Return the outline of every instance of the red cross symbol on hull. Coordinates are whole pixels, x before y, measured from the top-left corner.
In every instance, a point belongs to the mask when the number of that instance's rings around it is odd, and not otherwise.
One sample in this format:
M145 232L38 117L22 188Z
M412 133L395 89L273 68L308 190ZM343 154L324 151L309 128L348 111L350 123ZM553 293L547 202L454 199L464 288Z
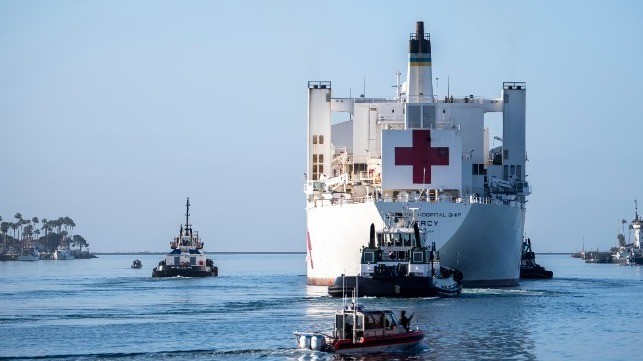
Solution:
M449 165L449 147L431 147L431 137L430 130L416 130L412 130L412 147L395 147L395 165L409 165L413 166L413 184L431 184L431 166L438 165Z

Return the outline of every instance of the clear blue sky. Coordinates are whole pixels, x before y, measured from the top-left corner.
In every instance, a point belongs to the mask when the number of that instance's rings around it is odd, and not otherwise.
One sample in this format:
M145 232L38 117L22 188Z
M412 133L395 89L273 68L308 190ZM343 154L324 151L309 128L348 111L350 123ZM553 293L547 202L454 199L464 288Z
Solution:
M432 36L433 75L440 78L436 93L444 95L448 76L452 94L498 97L503 81L527 81L527 174L534 191L528 202L526 229L536 251L571 251L582 246L607 248L615 244L618 219L632 219L635 197L643 202L641 152L643 85L643 3L636 1L410 1L400 2L342 1L50 1L0 0L0 214L6 221L19 211L26 217L72 217L93 251L165 251L183 219L185 196L191 196L193 223L206 242L206 251L305 251L305 219L302 175L305 171L306 95L308 80L332 80L335 97L360 93L366 78L366 96L392 96L396 70L405 73L409 35L421 19Z

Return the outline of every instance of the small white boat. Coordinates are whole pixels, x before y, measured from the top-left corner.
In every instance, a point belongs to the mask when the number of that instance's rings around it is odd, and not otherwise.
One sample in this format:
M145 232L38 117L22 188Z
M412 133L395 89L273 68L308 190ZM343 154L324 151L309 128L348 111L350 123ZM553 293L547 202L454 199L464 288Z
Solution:
M18 261L39 261L40 257L38 252L34 247L30 246L23 248L21 255L20 255L15 259Z
M74 258L73 252L71 251L67 242L64 238L61 243L54 252L53 257L56 260L73 260Z
M416 347L425 337L425 333L419 329L413 330L408 329L410 320L404 316L404 321L398 321L390 310L365 310L360 307L345 307L341 310L336 312L333 332L329 334L318 332L294 332L299 348L317 351L332 352L342 355L350 355L374 353L392 353L413 351Z

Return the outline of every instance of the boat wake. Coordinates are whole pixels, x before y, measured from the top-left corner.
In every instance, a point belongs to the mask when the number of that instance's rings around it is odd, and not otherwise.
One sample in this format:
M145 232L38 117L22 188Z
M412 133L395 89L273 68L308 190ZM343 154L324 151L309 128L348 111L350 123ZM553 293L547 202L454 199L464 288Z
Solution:
M544 295L548 292L533 290L516 289L494 288L470 288L463 291L461 295L462 298L471 298L494 297L514 297L537 296Z
M258 359L265 360L282 360L287 359L297 360L302 359L302 351L295 349L281 349L253 349L231 350L203 349L172 351L148 352L116 353L65 354L27 357L18 357L23 360L86 360L90 359L119 361L134 360L211 360L241 359L246 360ZM321 357L309 358L312 360L325 360L327 355L317 355ZM0 356L0 360L7 359L15 359L12 357L6 358Z

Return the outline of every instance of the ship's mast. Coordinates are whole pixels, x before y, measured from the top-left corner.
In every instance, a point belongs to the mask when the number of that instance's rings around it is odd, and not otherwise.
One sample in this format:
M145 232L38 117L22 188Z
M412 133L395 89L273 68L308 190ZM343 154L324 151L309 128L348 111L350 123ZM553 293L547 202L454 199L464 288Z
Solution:
M633 220L637 221L639 219L638 214L638 206L636 198L634 201L635 203L635 219Z
M186 218L185 227L186 235L188 235L189 223L189 208L190 204L189 201L189 197L187 197L186 206Z

